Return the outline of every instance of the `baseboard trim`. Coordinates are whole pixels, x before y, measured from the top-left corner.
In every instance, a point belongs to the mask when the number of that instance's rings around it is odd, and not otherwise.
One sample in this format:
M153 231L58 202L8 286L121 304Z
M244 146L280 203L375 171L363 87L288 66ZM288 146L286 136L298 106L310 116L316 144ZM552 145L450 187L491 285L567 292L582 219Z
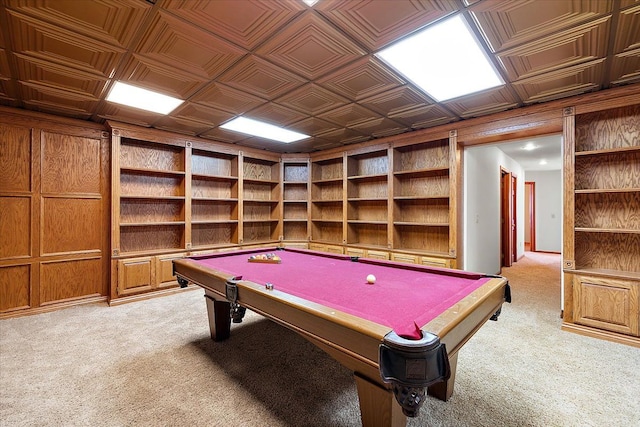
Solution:
M108 300L106 296L94 296L92 297L70 300L58 303L49 303L43 306L31 308L20 309L3 313L0 313L0 320L25 316L34 315L55 311L71 307L90 304L103 303L107 303Z
M562 330L579 334L580 335L601 339L638 348L640 348L640 337L634 337L596 329L580 325L563 322L561 328Z
M133 302L145 300L155 298L198 289L202 289L201 287L194 285L190 285L185 288L175 287L163 290L159 290L133 295L120 297L113 299L109 300L109 306L116 306Z

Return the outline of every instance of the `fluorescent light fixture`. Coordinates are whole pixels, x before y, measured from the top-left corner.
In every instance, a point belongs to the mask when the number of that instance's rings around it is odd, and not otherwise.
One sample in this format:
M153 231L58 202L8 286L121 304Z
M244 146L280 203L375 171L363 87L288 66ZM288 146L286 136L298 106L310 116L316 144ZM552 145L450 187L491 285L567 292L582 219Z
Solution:
M479 43L465 22L461 15L456 15L408 37L376 54L381 59L417 85L437 101L444 101L502 85L503 81L492 65Z
M533 142L529 142L524 146L522 148L523 150L530 151L534 150L538 148Z
M317 0L301 0L310 7L311 7L319 1Z
M184 101L173 97L117 81L112 88L106 99L108 101L132 107L167 115Z
M288 130L278 126L273 125L263 122L243 117L238 117L220 126L221 128L260 137L278 141L280 142L289 143L310 137L309 136L298 132Z

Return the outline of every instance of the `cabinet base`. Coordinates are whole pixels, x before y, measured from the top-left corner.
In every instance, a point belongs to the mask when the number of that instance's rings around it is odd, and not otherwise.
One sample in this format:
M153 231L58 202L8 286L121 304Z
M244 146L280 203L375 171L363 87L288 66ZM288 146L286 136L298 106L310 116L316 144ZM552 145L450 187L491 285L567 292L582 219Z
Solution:
M561 329L565 331L576 333L582 335L627 345L638 348L640 348L640 337L635 337L596 329L585 326L563 322Z

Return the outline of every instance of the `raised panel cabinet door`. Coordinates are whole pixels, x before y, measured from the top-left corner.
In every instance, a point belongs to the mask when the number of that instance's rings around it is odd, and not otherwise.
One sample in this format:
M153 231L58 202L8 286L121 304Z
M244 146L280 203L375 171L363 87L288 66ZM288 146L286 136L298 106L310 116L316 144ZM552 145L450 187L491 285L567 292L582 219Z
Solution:
M421 259L421 264L423 265L435 267L447 268L449 263L448 264L448 260L444 259L429 257L422 256Z
M640 312L638 307L640 282L598 277L577 276L574 279L574 319L575 323L624 334L639 336L639 322Z
M185 256L182 254L174 254L170 255L162 255L156 257L156 273L157 287L160 288L175 286L177 283L177 279L173 272L173 260L182 258Z
M418 263L419 257L416 255L405 254L391 253L391 260L393 261L409 263L416 264Z
M140 292L148 291L153 288L155 276L154 261L154 257L142 257L118 260L118 295L127 295Z
M367 254L366 255L368 258L384 260L389 260L390 254L389 256L389 252L383 251L371 250L367 250Z

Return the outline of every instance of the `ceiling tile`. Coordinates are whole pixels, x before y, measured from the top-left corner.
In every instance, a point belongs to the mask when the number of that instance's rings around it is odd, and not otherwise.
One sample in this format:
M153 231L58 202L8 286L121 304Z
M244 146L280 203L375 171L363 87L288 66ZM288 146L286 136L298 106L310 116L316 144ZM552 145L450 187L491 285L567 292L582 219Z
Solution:
M336 68L347 64L363 56L365 52L348 38L328 24L312 12L307 12L291 24L281 30L272 38L268 40L256 50L257 54L284 68L288 69L309 79L314 79L326 74Z
M65 66L89 73L93 73L105 78L110 78L118 63L124 54L124 50L107 44L55 26L15 12L9 12L10 31L15 35L12 44L13 51L44 61L50 61L56 64Z
M399 86L406 82L396 76L376 61L369 57L366 57L354 63L339 69L335 72L323 78L318 80L319 84L354 101L356 101Z
M574 65L607 56L607 43L611 20L609 16L579 26L518 47L501 52L498 56L504 65L510 80L516 80Z
M468 96L459 98L443 103L448 108L461 117L466 118L477 117L502 111L517 107L519 103L505 85L499 88L491 89L483 92Z
M306 9L303 4L299 2L272 0L267 2L255 0L251 1L226 0L206 1L179 0L169 0L162 4L170 12L204 29L238 45L246 49L251 50L268 38L284 24Z
M274 103L268 103L270 104L265 104L245 114L245 117L263 121L276 125L287 126L292 123L303 119L307 116L297 111L285 107Z
M11 77L11 73L9 68L7 51L4 49L0 48L0 78L8 79Z
M107 79L93 74L80 71L58 64L20 54L15 54L17 72L20 80L24 83L30 83L39 86L44 86L59 90L63 96L64 91L97 101L102 94L107 83Z
M431 103L425 94L407 85L405 85L368 98L362 99L359 104L377 112L383 115L393 115L406 110L414 109L420 106L426 105Z
M217 141L229 143L237 143L247 139L247 135L241 133L230 131L216 127L218 128L211 129L198 135L201 137L208 138Z
M157 121L162 115L155 113L110 102L104 102L98 110L98 116L103 119L116 121L147 127L151 127L153 123Z
M231 113L213 108L206 107L192 102L186 102L171 113L172 117L188 120L194 122L198 122L206 125L210 128L217 126L226 122L235 116L233 113Z
M359 131L365 134L369 134L377 138L387 136L396 135L408 131L408 128L390 119L382 117L363 122L361 122L352 126L352 129Z
M166 13L158 13L154 18L149 29L144 35L137 48L140 54L161 63L170 68L179 68L199 78L208 79L216 77L244 55L246 51L207 32L194 27Z
M313 83L304 85L280 98L274 100L279 104L290 107L309 115L316 115L331 109L347 104L349 101L345 98L325 89L318 85Z
M323 134L339 129L339 126L316 117L310 117L306 119L292 124L291 128L299 132L309 135L313 136L317 136Z
M640 49L623 53L615 56L612 62L611 75L612 84L616 85L632 83L635 82L640 81Z
M544 8L539 1L492 0L478 3L470 8L472 15L486 38L489 45L494 52L498 52L570 27L611 12L613 1L609 0L587 1L583 0L569 1L544 1Z
M416 108L412 110L406 110L402 112L390 115L389 117L395 121L403 124L413 129L421 129L448 123L459 119L435 104Z
M370 137L352 129L346 128L341 128L318 135L318 136L323 139L335 141L342 145L350 144L367 141Z
M126 65L123 66L123 71L120 80L124 82L158 92L181 99L186 99L205 83L207 80L173 67L169 67L152 59L139 55L135 55L130 57Z
M344 127L349 127L371 120L381 118L381 116L357 104L352 103L319 115L319 117Z
M616 34L615 45L615 53L619 53L628 50L640 48L640 3L637 7L631 8L621 12L618 22L618 30Z
M98 99L78 94L71 94L67 91L43 85L31 83L20 83L23 102L27 103L38 110L58 114L64 111L64 114L74 118L87 119L91 117L93 110L98 103Z
M152 6L148 3L131 0L95 0L83 2L80 8L77 0L61 0L42 2L25 2L21 0L7 0L6 4L10 8L51 23L62 28L66 28L85 35L119 47L126 48Z
M179 133L188 134L194 136L211 129L214 126L203 124L202 122L198 122L176 117L165 116L156 121L153 126L156 128Z
M598 89L601 83L604 69L604 60L601 59L587 63L574 66L566 69L560 70L516 82L512 85L526 104L531 103L542 102L592 91Z
M220 84L212 83L190 99L191 101L221 110L228 111L235 114L241 114L258 106L266 102L264 99L254 96L242 91Z
M322 1L317 4L316 9L337 26L363 44L371 51L376 51L388 44L399 39L416 30L455 11L456 3L452 0L441 0L404 2L372 0L367 1L336 0L332 1Z
M295 88L307 82L306 80L280 68L258 57L252 55L245 58L237 64L230 70L220 77L219 81L227 85L246 92L260 96L265 99L272 100Z

